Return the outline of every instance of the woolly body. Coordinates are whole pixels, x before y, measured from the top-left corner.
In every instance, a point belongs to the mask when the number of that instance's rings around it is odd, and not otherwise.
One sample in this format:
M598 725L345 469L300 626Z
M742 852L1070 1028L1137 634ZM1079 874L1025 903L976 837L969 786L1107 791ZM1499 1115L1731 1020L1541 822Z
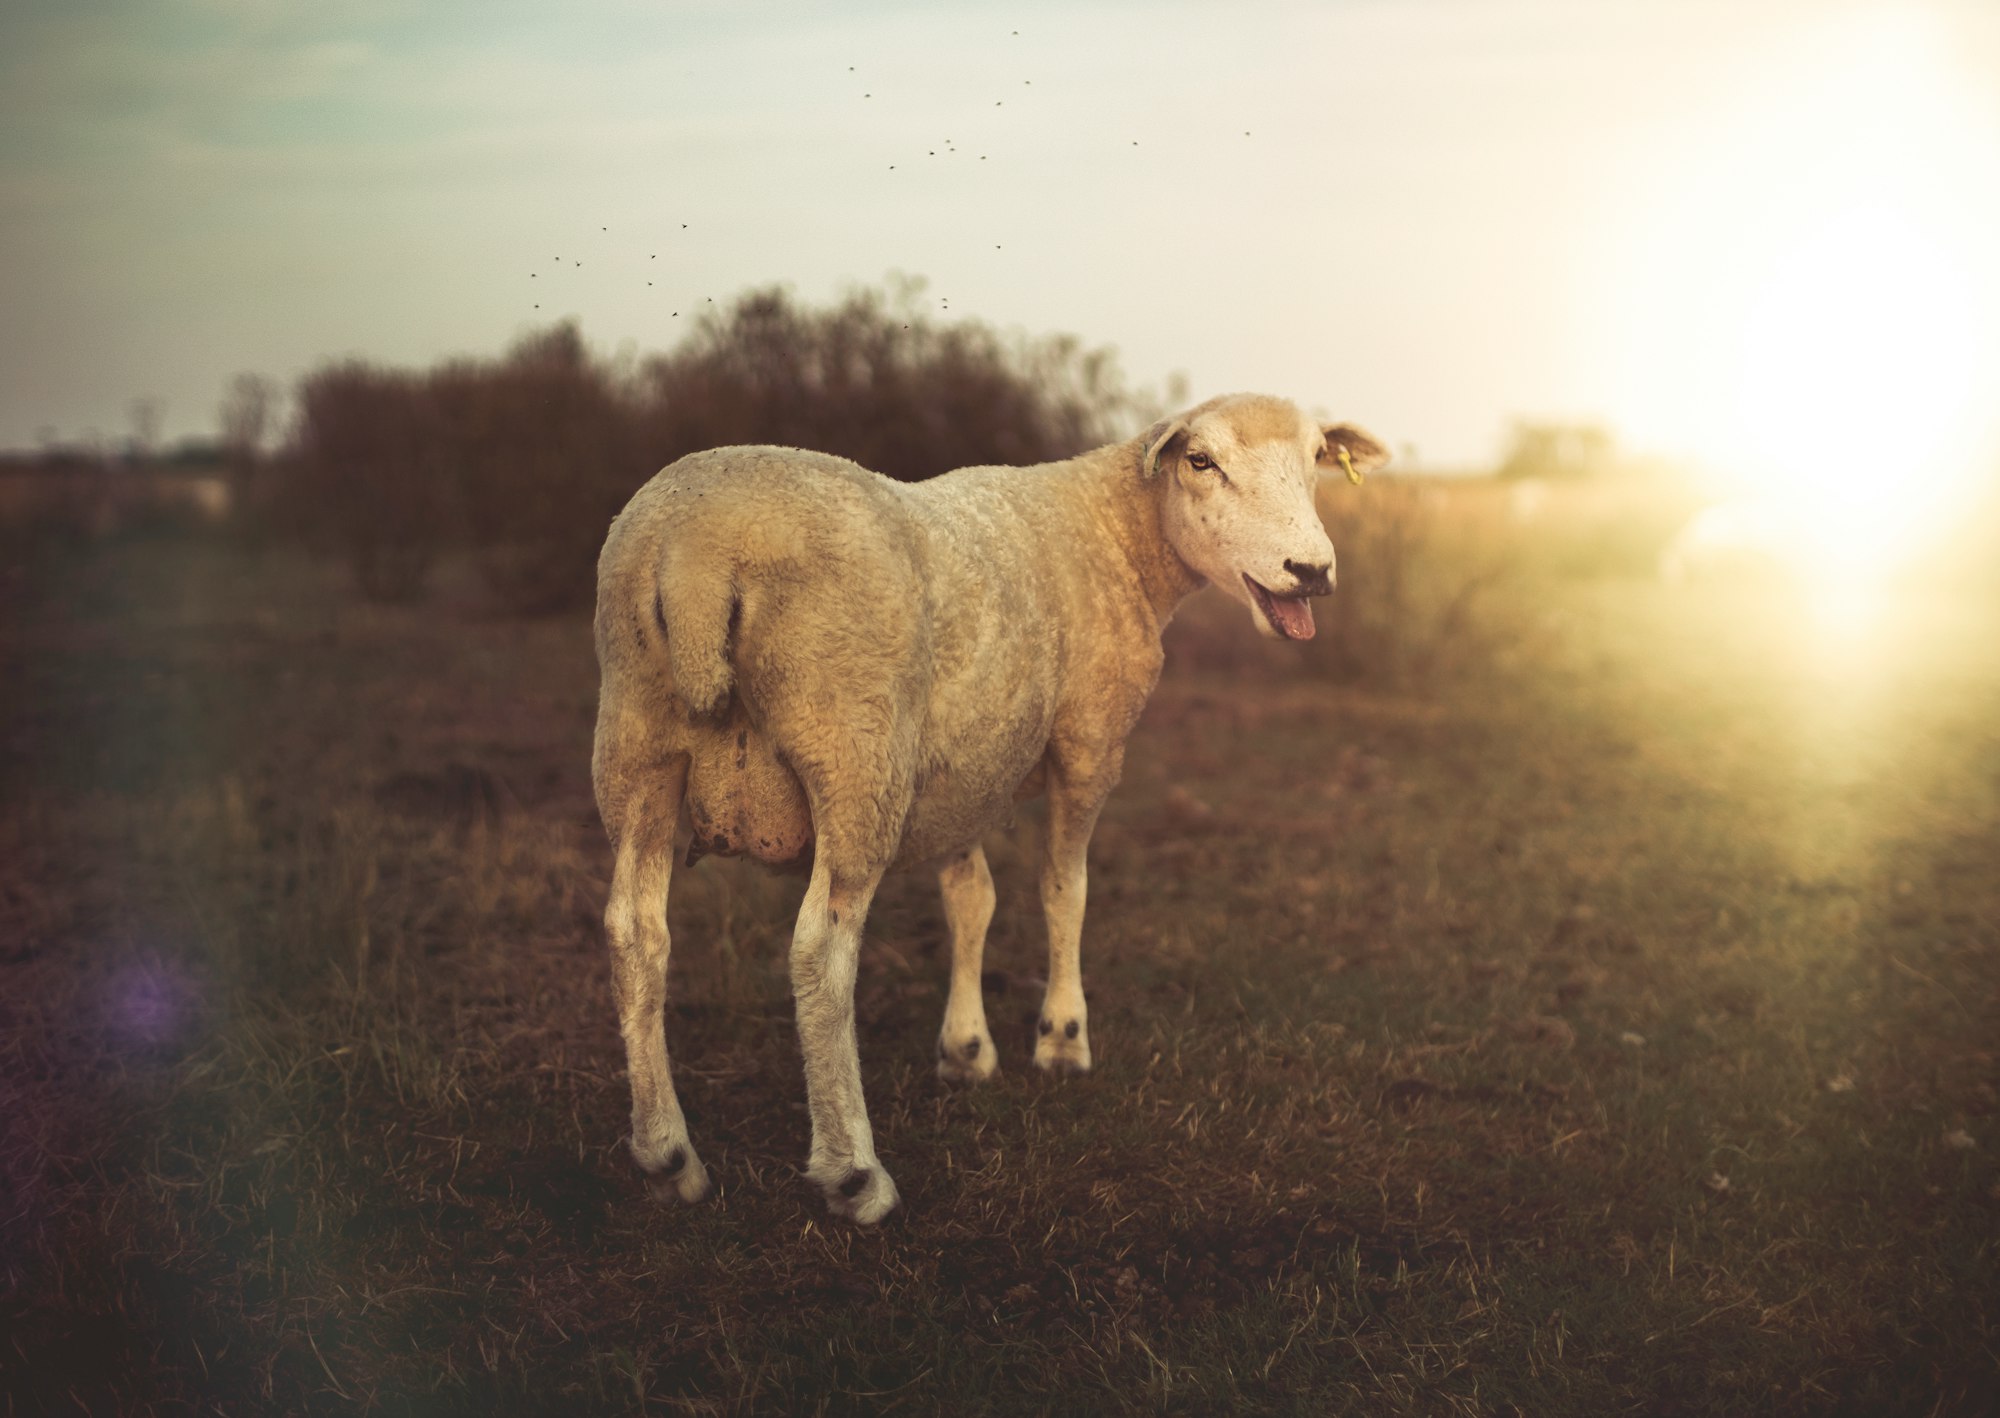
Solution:
M606 544L597 638L606 687L600 711L600 783L626 769L619 742L644 742L648 758L686 752L691 760L687 793L695 852L749 853L774 866L798 861L815 838L805 782L869 784L873 791L825 830L855 834L831 846L838 858L909 866L963 850L1004 820L1046 752L1101 753L1125 737L1158 677L1160 621L1195 583L1187 569L1144 554L1122 523L1151 510L1128 447L1054 466L968 469L925 483L903 486L829 455L765 448L716 450L682 460L646 486L617 521Z
M814 1131L809 1173L838 1212L868 1223L896 1204L895 1189L874 1154L853 1040L852 987L862 920L884 870L938 862L955 957L938 1069L948 1078L983 1079L997 1062L978 992L978 961L994 898L979 841L1024 797L1047 788L1051 799L1042 892L1051 938L1050 981L1035 1058L1045 1068L1089 1068L1079 961L1086 843L1163 660L1159 634L1179 601L1211 577L1247 605L1266 634L1311 634L1303 597L1331 587L1331 548L1311 506L1316 461L1339 447L1380 462L1381 447L1345 426L1323 430L1283 401L1232 395L1157 426L1142 438L1038 467L972 467L906 486L829 455L762 446L712 450L676 461L640 490L613 524L600 559L596 636L602 683L593 770L598 802L618 857L606 919L634 1088L634 1154L659 1188L693 1201L708 1190L675 1099L664 1050L665 896L676 859L735 852L813 872L793 941L792 968ZM1211 446L1236 467L1241 483L1196 468Z

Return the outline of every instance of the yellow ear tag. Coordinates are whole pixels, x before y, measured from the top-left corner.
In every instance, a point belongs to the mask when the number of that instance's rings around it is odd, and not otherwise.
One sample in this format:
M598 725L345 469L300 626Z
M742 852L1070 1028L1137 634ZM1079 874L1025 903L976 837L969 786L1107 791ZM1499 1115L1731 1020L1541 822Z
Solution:
M1344 445L1338 445L1338 457L1350 483L1357 486L1361 485L1363 481L1363 475L1354 466L1348 448Z

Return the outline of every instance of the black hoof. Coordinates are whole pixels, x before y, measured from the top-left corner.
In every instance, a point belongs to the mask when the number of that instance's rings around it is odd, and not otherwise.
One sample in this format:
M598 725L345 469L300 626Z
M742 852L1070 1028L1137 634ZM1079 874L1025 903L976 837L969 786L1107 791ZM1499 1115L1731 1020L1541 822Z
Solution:
M659 1167L650 1169L640 1165L648 1192L657 1200L663 1202L695 1203L705 1199L713 1193L714 1183L689 1147L676 1147L668 1154Z

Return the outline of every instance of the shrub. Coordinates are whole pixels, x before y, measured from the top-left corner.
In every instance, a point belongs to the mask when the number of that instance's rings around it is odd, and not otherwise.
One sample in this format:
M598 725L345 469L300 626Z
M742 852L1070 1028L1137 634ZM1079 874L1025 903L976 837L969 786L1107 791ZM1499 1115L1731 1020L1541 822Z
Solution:
M1337 550L1337 590L1313 603L1316 637L1303 645L1265 639L1253 632L1249 610L1218 592L1202 593L1182 608L1168 633L1169 663L1200 674L1246 679L1305 674L1343 683L1422 691L1486 677L1512 652L1527 629L1526 600L1529 593L1518 540L1505 517L1505 503L1491 479L1451 479L1373 475L1358 489L1335 477L1321 480L1318 508Z
M438 556L451 539L451 500L443 474L445 431L421 380L408 374L378 369L358 361L327 366L303 379L298 392L299 414L289 466L290 521L313 543L336 551L346 558L364 594L375 600L406 601L419 595Z
M346 555L367 595L394 600L416 595L439 551L462 538L495 599L510 612L532 613L588 603L596 556L611 518L652 472L686 453L727 444L778 443L840 454L898 479L914 480L970 463L1030 463L1058 458L1136 431L1156 409L1149 399L1126 391L1110 351L1085 349L1076 338L1008 336L976 322L934 323L916 307L920 285L904 280L887 292L862 289L827 310L803 307L780 287L754 291L700 322L680 347L627 371L593 356L572 322L529 334L498 360L459 359L422 374L383 371L352 362L327 366L304 381L289 465L293 524Z
M919 308L920 282L899 281L886 291L859 290L828 310L804 309L781 287L749 292L727 310L704 319L680 349L646 362L641 373L649 444L671 458L702 448L737 443L777 443L839 454L899 480L914 481L967 464L1027 464L1060 458L1138 431L1157 405L1126 389L1110 350L1086 350L1074 336L1007 336L980 322L935 323Z
M612 516L658 464L641 450L637 413L627 385L591 356L574 324L565 323L528 336L497 362L457 361L432 373L426 386L444 430L445 454L460 515L480 576L504 608L518 614L538 613L585 603L593 592L595 557Z
M1338 557L1338 591L1320 606L1321 631L1306 656L1315 672L1340 680L1393 684L1426 683L1461 671L1486 668L1513 631L1498 594L1518 578L1517 549L1489 483L1378 475L1356 490L1328 478L1322 485L1319 509L1335 540Z

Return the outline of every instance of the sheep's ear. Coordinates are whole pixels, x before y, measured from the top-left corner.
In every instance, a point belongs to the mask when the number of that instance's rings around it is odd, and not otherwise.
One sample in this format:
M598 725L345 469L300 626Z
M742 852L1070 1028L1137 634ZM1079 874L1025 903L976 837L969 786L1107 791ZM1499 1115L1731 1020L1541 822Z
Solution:
M1366 432L1347 424L1325 425L1323 432L1327 447L1318 457L1319 465L1333 471L1344 472L1351 470L1353 474L1367 473L1390 462L1391 454L1386 447ZM1346 460L1341 457L1344 449Z
M1158 460L1171 442L1177 438L1184 438L1188 431L1184 422L1176 418L1161 421L1152 426L1144 435L1141 463L1142 476L1149 479L1158 473Z

